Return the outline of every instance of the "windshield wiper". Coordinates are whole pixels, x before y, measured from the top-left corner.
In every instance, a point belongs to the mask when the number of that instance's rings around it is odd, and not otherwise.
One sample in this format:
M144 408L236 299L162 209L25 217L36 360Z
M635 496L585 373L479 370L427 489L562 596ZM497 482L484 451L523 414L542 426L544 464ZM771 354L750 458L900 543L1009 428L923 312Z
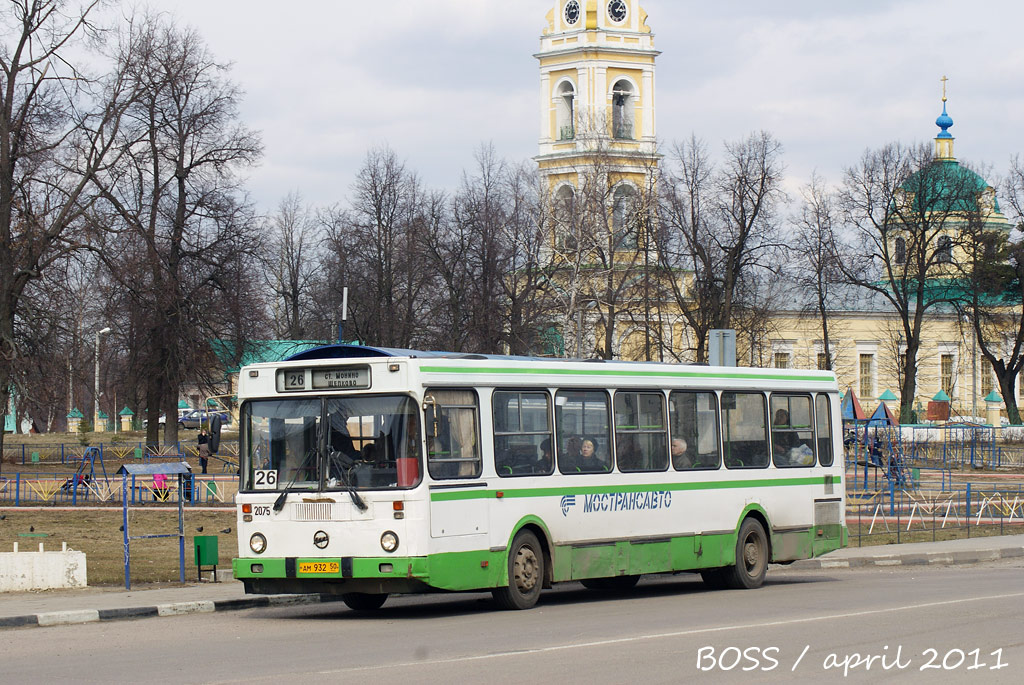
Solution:
M287 495L295 483L300 473L307 463L312 455L317 454L316 450L309 449L305 454L302 460L296 468L292 477L287 485L275 501L272 508L274 512L280 512L285 504Z
M328 448L328 473L334 473L337 466L336 472L338 473L340 482L348 493L352 501L360 511L366 511L368 507L356 491L352 483L352 470L356 464L355 460L343 452Z

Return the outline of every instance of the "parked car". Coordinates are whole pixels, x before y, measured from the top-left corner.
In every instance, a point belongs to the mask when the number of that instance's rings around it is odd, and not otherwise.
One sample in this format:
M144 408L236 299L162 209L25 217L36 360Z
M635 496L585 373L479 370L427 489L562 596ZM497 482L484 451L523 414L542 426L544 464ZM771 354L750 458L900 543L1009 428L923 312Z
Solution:
M192 410L179 418L178 423L180 428L194 429L198 429L203 426L208 427L211 419L214 415L220 416L222 425L226 425L230 423L230 414L225 411Z
M187 409L182 409L178 408L178 414L179 420L184 416L190 413L195 410ZM161 413L158 420L158 424L163 427L166 423L166 414ZM143 418L143 427L146 427L148 424L148 419Z

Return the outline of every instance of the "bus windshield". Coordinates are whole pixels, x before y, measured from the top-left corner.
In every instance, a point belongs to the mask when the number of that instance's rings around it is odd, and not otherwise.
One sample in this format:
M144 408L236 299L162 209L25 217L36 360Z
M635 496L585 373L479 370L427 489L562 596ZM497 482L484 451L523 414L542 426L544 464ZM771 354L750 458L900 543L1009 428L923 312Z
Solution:
M363 490L413 487L420 481L420 426L416 402L411 397L396 395L304 398L248 401L241 411L241 464L243 490L268 491L294 490L299 491L342 490L352 488Z

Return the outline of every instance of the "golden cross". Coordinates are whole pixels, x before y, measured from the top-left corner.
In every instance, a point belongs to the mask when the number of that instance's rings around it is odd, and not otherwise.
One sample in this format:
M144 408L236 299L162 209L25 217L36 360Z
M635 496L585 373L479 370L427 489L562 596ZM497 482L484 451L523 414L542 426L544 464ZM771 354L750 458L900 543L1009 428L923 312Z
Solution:
M945 102L947 101L946 92L946 83L949 79L944 75L940 80L941 80L943 88L943 94L942 101Z

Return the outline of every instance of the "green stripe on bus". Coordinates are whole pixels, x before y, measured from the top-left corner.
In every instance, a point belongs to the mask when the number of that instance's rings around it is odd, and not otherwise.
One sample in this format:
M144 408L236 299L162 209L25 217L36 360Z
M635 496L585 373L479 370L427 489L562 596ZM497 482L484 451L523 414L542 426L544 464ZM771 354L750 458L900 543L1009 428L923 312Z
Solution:
M734 489L749 487L783 487L825 484L825 476L772 479L651 484L590 486L552 488L521 488L517 489L499 488L484 490L450 491L431 492L431 501L436 502L496 498L499 490L504 498L523 498L574 495L669 491L688 491ZM834 476L833 483L839 486L840 478Z
M819 375L759 374L691 371L657 371L606 369L569 369L552 367L548 368L474 367L423 366L419 368L423 373L482 374L585 376L604 376L646 378L681 378L747 380L773 380L819 382L831 382L833 377Z

